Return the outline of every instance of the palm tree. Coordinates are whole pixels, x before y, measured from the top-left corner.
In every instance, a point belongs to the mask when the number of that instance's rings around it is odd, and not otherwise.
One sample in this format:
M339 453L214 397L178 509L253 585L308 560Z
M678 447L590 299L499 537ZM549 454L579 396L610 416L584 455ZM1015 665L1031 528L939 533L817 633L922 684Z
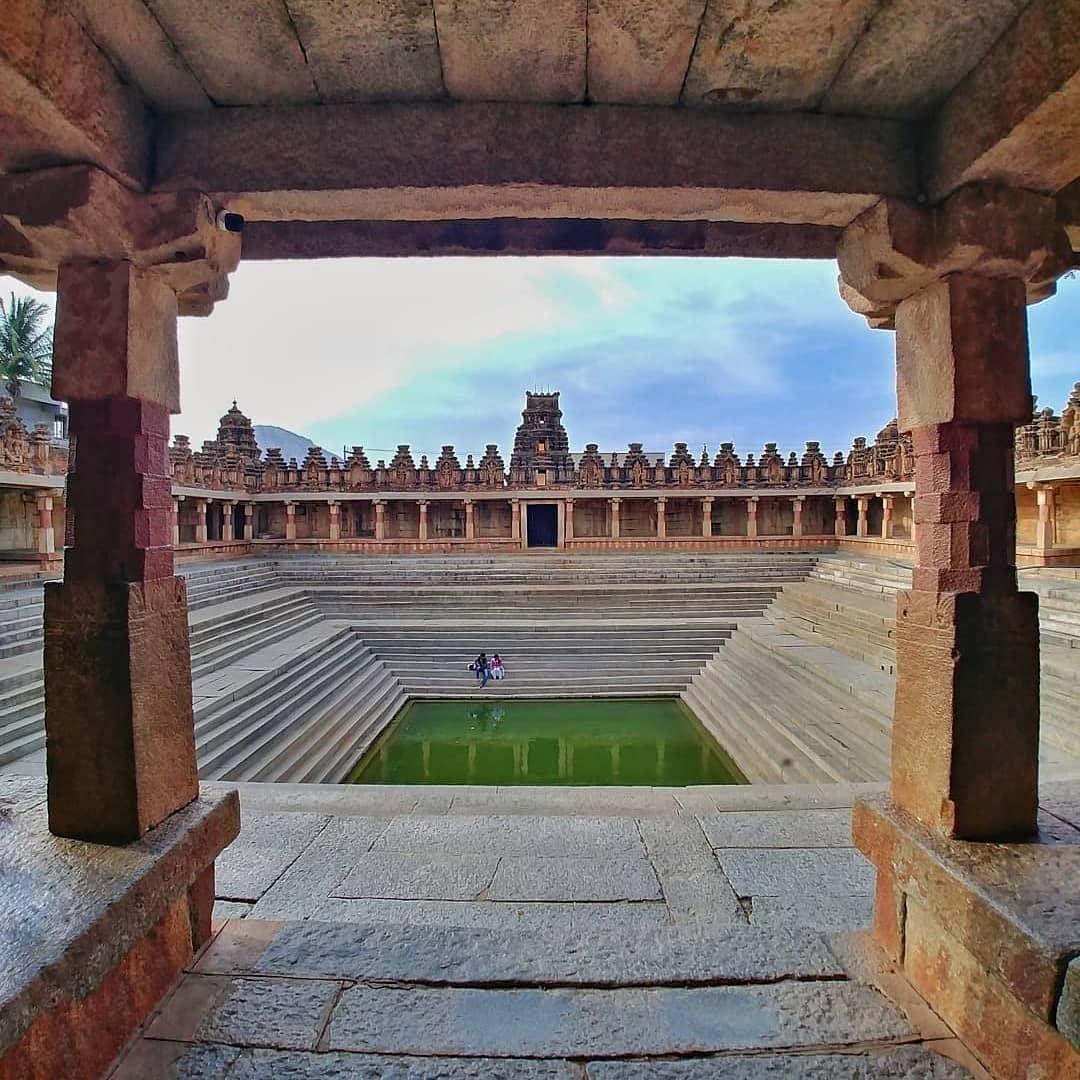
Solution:
M0 375L6 382L7 390L13 398L19 396L21 380L47 385L51 380L53 343L52 326L46 322L51 311L46 305L30 297L18 297L12 292L8 301L0 300Z

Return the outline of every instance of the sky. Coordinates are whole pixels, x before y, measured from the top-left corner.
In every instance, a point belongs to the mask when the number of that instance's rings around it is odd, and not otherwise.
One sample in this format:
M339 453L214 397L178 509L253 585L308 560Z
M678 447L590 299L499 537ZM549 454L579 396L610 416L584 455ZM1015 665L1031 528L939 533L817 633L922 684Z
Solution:
M255 424L275 424L309 436L331 453L363 444L373 462L404 442L433 458L446 442L479 458L486 443L495 442L508 460L526 389L559 390L572 450L593 442L609 452L636 440L652 450L669 450L675 441L686 441L695 455L731 440L741 454L774 440L785 454L814 438L830 456L860 434L872 437L896 413L892 333L871 330L838 299L835 262L650 258L447 258L439 259L361 259L243 264L232 276L230 295L208 319L185 318L179 323L182 415L173 419L173 431L188 434L195 446L216 434L217 420L234 399ZM1033 391L1059 412L1080 372L1080 336L1075 333L1080 277L1061 282L1057 297L1029 309ZM30 291L4 277L0 293Z

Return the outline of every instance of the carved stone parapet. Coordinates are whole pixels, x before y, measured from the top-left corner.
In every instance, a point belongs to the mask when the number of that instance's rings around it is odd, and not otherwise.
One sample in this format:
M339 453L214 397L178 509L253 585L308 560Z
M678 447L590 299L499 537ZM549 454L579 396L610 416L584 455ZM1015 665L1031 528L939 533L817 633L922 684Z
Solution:
M927 208L893 198L883 198L859 216L842 232L837 248L842 297L856 313L866 316L873 326L890 327L897 304L949 274L967 272L984 277L1020 279L1025 283L1029 304L1053 295L1056 279L1073 266L1072 250L1053 198L1033 192L984 184L971 184L960 189L937 207Z
M206 195L193 191L142 194L128 189L106 173L89 165L75 165L0 176L0 268L38 288L53 288L60 263L81 260L127 260L140 269L153 269L178 296L180 314L205 314L227 294L227 275L237 267L241 250L240 233L219 227L219 210ZM242 219L230 214L229 226L242 225Z

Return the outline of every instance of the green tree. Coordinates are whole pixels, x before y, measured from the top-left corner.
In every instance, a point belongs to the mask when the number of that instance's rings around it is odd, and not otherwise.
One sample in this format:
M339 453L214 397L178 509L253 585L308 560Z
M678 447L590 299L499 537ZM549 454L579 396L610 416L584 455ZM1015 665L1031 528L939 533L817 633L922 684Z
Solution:
M46 305L30 297L17 297L13 292L7 301L0 299L0 378L4 379L9 394L14 398L20 393L20 380L48 385L51 380L53 341L52 327L48 321L50 310Z

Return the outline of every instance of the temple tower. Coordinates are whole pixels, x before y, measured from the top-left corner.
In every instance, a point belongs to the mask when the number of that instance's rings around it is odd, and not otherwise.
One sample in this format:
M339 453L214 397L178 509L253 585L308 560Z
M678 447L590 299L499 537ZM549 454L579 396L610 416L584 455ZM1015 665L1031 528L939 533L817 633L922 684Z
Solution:
M236 400L233 400L231 408L220 418L217 438L217 442L227 451L233 451L247 462L257 461L261 456L255 437L251 420L238 409Z
M522 414L522 422L517 428L511 460L511 480L518 483L534 483L539 472L546 479L559 480L567 467L572 468L568 436L562 422L562 414L559 404L559 392L547 393L527 392L525 409Z

